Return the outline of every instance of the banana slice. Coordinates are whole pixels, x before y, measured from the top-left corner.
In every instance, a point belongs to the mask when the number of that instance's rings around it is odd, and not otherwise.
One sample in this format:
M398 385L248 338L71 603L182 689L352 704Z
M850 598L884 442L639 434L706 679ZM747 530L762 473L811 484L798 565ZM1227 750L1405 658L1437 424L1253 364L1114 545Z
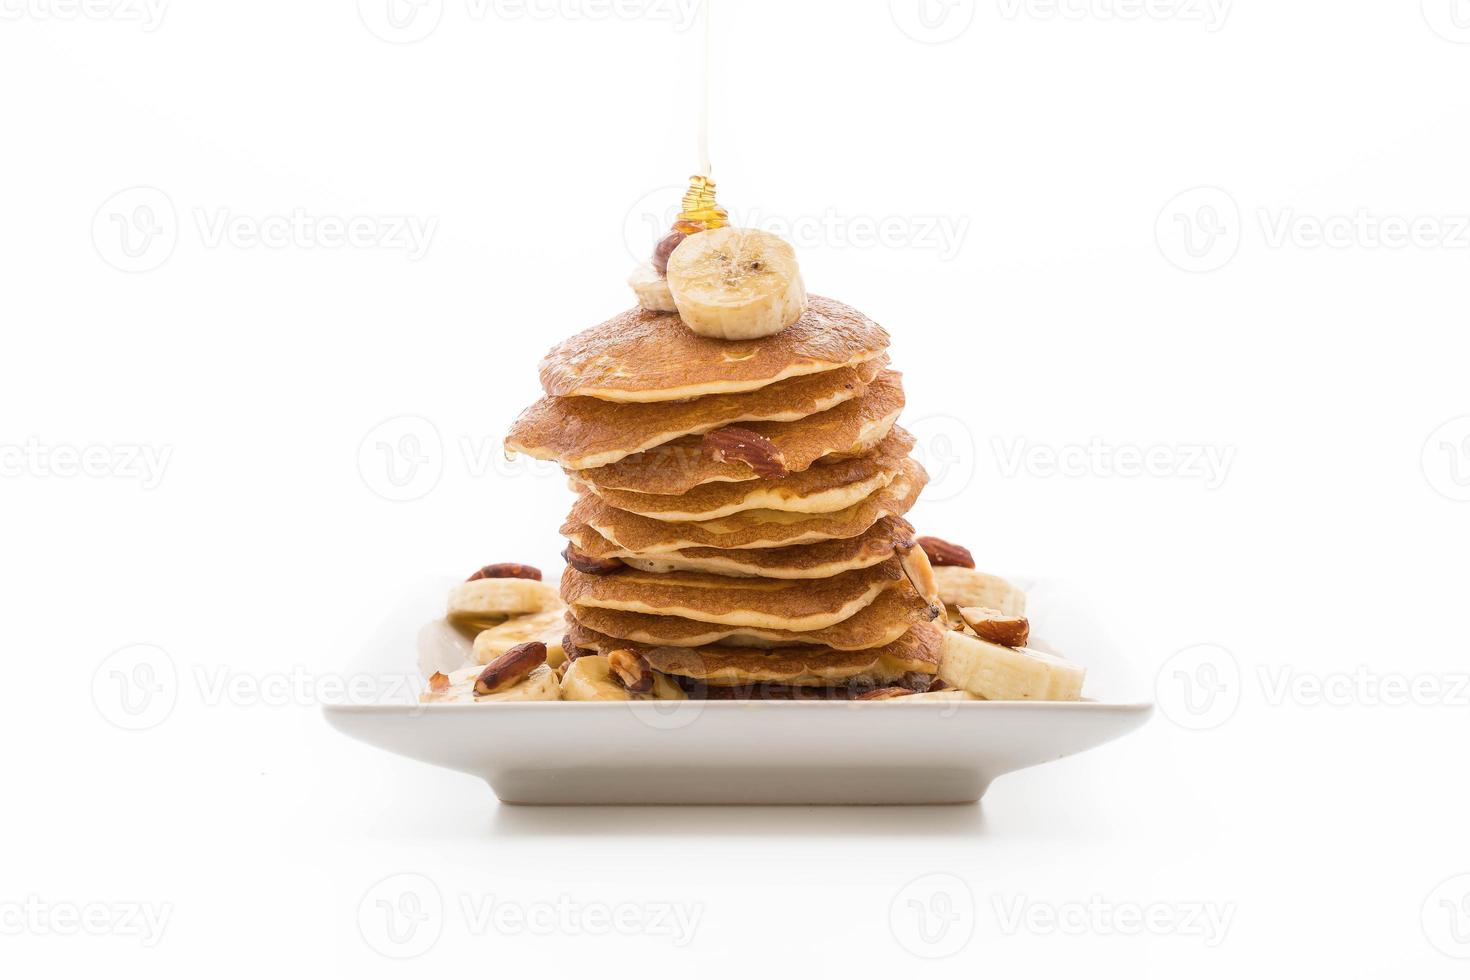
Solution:
M950 631L945 634L938 676L952 686L988 700L1074 701L1080 699L1086 669L1066 660L1031 649L1016 649L995 644L964 633Z
M964 690L956 689L947 689L943 690L923 692L904 696L900 698L892 699L900 702L915 701L960 701L983 700L976 695Z
M724 227L689 236L672 252L667 265L667 283L681 319L690 330L702 336L730 340L753 339L772 335L795 323L807 309L807 297L793 247L775 235L760 230Z
M450 592L448 604L448 617L462 622L479 623L492 627L506 618L543 612L560 606L561 602L557 589L541 581L518 578L487 578L460 583Z
M556 607L537 613L512 618L502 624L482 631L475 637L473 649L474 659L480 664L487 664L518 644L538 640L547 646L547 664L554 669L566 659L562 642L566 630L565 609L559 601Z
M482 668L477 666L460 669L447 675L447 680L431 681L429 689L419 695L422 703L483 703L509 701L553 701L561 699L561 691L554 671L546 665L541 665L530 672L521 682L506 690L479 698L474 693L475 682ZM446 675L435 675L440 679Z
M584 655L569 664L562 679L562 696L565 701L687 700L687 694L663 674L655 672L653 690L642 694L630 692L612 677L607 658L602 656Z
M652 311L669 312L677 312L677 307L667 279L659 274L651 262L645 262L634 269L628 280L628 284L633 290L641 308Z
M1010 616L1019 616L1025 613L1026 597L1023 591L999 577L960 566L933 566L933 573L941 600L949 607L986 607Z

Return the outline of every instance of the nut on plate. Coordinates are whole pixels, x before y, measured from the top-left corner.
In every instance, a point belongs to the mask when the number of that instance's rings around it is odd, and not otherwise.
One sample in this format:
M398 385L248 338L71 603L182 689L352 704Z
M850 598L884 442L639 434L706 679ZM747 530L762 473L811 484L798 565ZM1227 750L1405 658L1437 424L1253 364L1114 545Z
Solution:
M618 679L627 690L637 693L645 693L653 689L654 675L651 667L646 659L630 650L614 650L608 656L608 665L611 674Z
M510 578L528 579L538 581L542 581L542 574L540 570L533 566L517 563L497 563L484 566L474 572L465 581L475 581L483 579Z
M1008 614L996 609L978 606L962 606L957 610L965 624L981 639L1004 646L1016 648L1025 647L1029 639L1029 620L1023 615Z
M506 690L523 680L536 668L545 663L547 658L547 649L545 644L538 641L531 641L512 648L485 667L475 681L474 690L476 696L483 697Z
M932 564L938 566L955 566L974 569L975 563L970 551L964 547L933 536L922 536L917 539L918 545L923 549Z

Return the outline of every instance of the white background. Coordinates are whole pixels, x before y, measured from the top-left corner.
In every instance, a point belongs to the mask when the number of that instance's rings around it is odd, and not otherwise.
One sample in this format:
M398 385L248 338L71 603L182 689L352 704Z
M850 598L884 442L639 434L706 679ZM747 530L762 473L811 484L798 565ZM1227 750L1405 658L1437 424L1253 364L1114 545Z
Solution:
M597 7L429 2L391 26L379 1L130 4L0 0L0 314L5 350L0 405L5 768L0 953L10 975L438 975L470 969L510 976L829 972L1236 977L1249 970L1349 977L1461 977L1470 948L1465 606L1470 480L1467 314L1470 4L1077 0L915 2L725 2L717 12L712 151L722 199L740 219L796 236L809 288L853 303L889 327L934 485L914 523L972 547L984 567L1085 583L1131 661L1092 669L1136 673L1162 710L1145 731L1091 753L1000 780L980 807L927 810L526 810L500 807L479 781L376 753L327 729L315 703L383 621L489 561L554 563L567 494L554 474L504 464L499 436L537 392L535 362L552 343L631 304L623 281L693 165L699 35L673 0ZM691 941L659 931L589 936L562 914L553 936L476 923L461 901L697 912ZM374 918L406 890L444 901L409 944L384 943ZM909 899L950 915L941 943L917 939ZM1133 936L1101 913L1146 910L1163 925ZM130 926L132 905L168 916L161 935ZM119 702L117 677L142 681L155 700ZM1222 936L1190 923L1196 907L1229 918ZM1131 455L1156 447L1151 474L1120 475ZM68 909L95 916L94 934L66 935ZM394 230L407 219L428 232L415 249ZM330 224L356 219L354 243L334 241Z

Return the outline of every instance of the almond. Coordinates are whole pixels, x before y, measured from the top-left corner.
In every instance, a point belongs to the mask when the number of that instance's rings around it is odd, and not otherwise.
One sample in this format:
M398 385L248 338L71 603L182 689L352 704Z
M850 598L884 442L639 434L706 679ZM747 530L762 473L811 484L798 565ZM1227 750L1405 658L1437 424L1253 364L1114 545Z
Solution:
M924 536L917 539L917 543L924 551L933 565L943 565L958 566L972 569L976 566L970 551L962 546L931 536Z
M788 475L784 454L770 440L751 430L735 426L727 426L705 434L702 441L702 450L717 462L737 461L746 463L757 476L764 479L774 479Z
M1009 615L998 610L977 606L959 607L960 617L980 639L1007 647L1020 648L1025 646L1029 638L1029 621L1025 616Z
M608 575L627 566L618 558L596 559L581 552L573 545L569 543L561 554L568 565L580 572L596 575Z
M609 668L613 676L619 680L627 690L637 693L644 693L652 689L654 679L653 671L645 658L629 650L614 650L608 656Z
M524 680L531 671L547 661L547 648L544 642L530 641L513 647L487 665L477 678L474 687L474 695L482 697L501 692Z
M482 579L503 578L518 578L542 581L542 572L533 566L515 563L498 563L484 566L472 574L466 581L474 581Z

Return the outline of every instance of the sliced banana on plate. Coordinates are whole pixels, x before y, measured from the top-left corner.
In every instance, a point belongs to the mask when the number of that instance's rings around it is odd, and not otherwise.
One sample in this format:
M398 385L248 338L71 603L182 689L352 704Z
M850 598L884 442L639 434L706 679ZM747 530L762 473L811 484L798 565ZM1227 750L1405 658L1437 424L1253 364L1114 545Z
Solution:
M454 671L447 675L437 674L430 678L428 689L419 696L422 703L482 703L516 701L553 701L561 699L561 691L554 671L545 664L533 669L522 681L507 689L487 696L478 696L474 693L475 683L482 669L478 665Z
M1080 699L1086 669L1064 659L1032 649L1018 649L995 644L961 632L950 631L945 634L938 676L952 687L966 691L988 700L1074 701Z
M949 607L985 607L1013 617L1025 614L1026 598L1023 591L1000 577L961 566L941 565L933 567L933 574L942 601Z
M473 657L480 664L487 664L518 644L535 641L545 644L547 651L547 663L554 669L566 659L562 642L567 628L564 606L558 601L556 607L532 614L514 617L501 624L482 631L474 638Z
M482 578L461 583L451 590L448 602L448 616L456 621L493 626L509 617L522 616L542 612L559 607L561 603L558 592L554 587L538 580L522 578Z
M668 261L666 282L683 323L696 334L717 339L742 340L771 336L795 323L807 309L807 296L793 247L776 235L756 229L725 227L690 235L675 248Z
M664 675L655 672L652 690L647 693L633 693L626 688L613 676L607 657L588 654L581 656L569 664L562 678L562 698L569 701L686 700L688 695Z

